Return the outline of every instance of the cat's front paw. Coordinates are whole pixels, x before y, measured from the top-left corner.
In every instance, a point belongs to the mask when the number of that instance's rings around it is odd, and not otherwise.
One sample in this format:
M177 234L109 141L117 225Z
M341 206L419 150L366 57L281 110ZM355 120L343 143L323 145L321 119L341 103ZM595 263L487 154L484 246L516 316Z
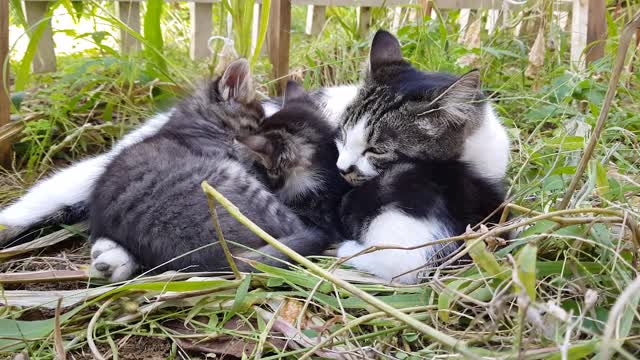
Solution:
M138 268L138 264L132 255L124 248L110 239L102 238L96 240L91 249L91 275L94 277L104 278L112 282L119 282L127 280L131 278Z

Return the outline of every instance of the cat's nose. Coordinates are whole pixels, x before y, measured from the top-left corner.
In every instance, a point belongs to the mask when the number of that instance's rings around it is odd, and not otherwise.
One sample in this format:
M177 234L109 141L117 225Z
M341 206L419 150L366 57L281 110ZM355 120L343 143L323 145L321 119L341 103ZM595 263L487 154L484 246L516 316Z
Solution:
M346 169L339 168L339 171L341 175L346 175L355 171L356 169L355 165L351 165Z

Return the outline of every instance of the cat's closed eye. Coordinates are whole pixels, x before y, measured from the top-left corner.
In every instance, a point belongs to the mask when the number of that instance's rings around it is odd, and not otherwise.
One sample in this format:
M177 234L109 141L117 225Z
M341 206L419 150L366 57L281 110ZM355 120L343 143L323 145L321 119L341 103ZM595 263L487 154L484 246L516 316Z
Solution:
M377 155L382 155L386 153L384 150L377 148L370 147L366 149L365 149L362 154L365 155L368 153L370 154Z

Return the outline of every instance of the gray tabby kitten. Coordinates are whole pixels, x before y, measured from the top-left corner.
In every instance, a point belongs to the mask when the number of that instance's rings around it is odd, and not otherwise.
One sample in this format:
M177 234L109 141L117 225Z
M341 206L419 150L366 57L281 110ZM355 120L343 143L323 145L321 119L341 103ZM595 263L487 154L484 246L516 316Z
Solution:
M136 270L139 263L144 269L167 270L212 271L225 269L228 265L221 248L217 243L206 200L199 184L205 180L215 187L260 227L303 255L318 253L325 249L324 238L317 236L318 231L307 226L266 187L264 173L255 167L235 140L255 132L263 120L263 110L254 95L248 62L242 59L229 64L224 75L179 104L172 113L167 123L155 134L125 149L111 161L98 181L89 201L93 267L94 272L113 281L128 279ZM260 249L267 244L235 220L224 209L219 209L219 221L226 239L252 249ZM232 253L266 262L241 246L232 246ZM273 255L279 256L267 246L263 250ZM240 263L241 270L250 270L250 266ZM315 239L324 239L318 246Z

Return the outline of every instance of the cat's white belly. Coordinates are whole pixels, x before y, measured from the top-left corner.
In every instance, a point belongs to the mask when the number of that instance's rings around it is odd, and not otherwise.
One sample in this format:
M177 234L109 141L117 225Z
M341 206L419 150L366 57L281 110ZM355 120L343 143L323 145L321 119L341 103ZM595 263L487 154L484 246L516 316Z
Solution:
M413 247L425 244L449 236L446 225L436 219L421 219L410 216L395 208L386 209L372 221L368 227L360 242L356 241L346 241L338 247L338 257L348 257L373 246L384 246ZM423 267L434 261L438 250L441 246L428 246L413 250L381 250L352 258L346 262L360 270L368 272L390 281L395 281L412 284L417 282L416 276Z

